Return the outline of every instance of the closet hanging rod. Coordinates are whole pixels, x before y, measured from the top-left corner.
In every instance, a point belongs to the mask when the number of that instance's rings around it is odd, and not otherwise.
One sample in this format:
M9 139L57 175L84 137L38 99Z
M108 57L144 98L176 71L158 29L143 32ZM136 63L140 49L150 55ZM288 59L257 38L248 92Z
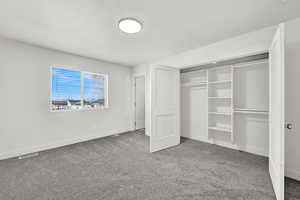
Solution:
M211 63L200 65L194 66L190 66L180 70L181 73L185 73L195 71L207 69L217 67L221 67L238 64L245 63L268 59L269 57L269 53L264 53L260 54L244 57L233 59L220 61L216 63Z
M264 115L268 115L269 113L268 112L254 111L234 111L234 113L247 114L255 114Z
M242 111L257 112L270 112L267 110L254 109L244 108L234 108L234 111Z

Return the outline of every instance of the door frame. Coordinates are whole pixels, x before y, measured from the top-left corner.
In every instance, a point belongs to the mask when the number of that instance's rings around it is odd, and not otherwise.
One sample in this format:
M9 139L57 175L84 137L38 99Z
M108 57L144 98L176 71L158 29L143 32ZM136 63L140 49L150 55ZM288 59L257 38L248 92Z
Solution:
M133 75L133 130L139 130L137 129L136 128L136 79L142 77L144 78L144 84L145 82L144 86L145 96L144 102L145 100L145 135L146 133L146 122L147 124L146 119L146 91L147 93L146 89L147 87L146 74L135 74L137 75Z

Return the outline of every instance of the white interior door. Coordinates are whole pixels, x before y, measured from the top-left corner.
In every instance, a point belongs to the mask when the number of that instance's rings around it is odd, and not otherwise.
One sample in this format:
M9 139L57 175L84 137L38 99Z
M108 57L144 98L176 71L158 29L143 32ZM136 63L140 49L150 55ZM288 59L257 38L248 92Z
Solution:
M178 69L169 67L159 66L151 66L151 107L150 146L150 152L153 152L165 149L180 144L180 120L179 116L180 112L180 74Z
M143 76L139 76L135 78L135 128L136 130L145 128L145 77Z
M270 56L269 60L270 60L270 112L269 126L270 128L269 139L269 170L277 200L284 200L284 134L285 130L284 125L285 121L284 100L285 96L284 87L285 58L285 43L284 24L280 24L278 29L275 35L269 51Z

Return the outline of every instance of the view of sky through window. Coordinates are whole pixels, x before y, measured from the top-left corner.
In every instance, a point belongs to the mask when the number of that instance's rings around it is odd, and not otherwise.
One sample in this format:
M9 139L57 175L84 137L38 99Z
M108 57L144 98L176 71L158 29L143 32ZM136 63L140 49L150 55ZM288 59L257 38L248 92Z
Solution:
M53 68L52 71L52 100L64 100L68 99L73 100L80 100L81 96L81 72L77 71L69 70L58 68Z
M92 108L103 107L105 104L105 76L103 75L93 73L70 70L58 68L52 68L52 110L69 110L85 108Z
M87 101L95 101L99 99L103 99L104 97L104 77L96 74L86 73L85 72L83 76L84 80L84 100Z

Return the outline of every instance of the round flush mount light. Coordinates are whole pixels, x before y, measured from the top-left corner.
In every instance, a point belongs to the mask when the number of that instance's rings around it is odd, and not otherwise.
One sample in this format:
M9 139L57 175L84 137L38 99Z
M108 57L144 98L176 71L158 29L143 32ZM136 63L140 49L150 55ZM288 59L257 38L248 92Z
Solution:
M142 27L142 23L137 20L138 19L130 18L125 18L120 20L118 25L120 30L124 31L123 32L132 34L133 33L137 33L141 31Z

